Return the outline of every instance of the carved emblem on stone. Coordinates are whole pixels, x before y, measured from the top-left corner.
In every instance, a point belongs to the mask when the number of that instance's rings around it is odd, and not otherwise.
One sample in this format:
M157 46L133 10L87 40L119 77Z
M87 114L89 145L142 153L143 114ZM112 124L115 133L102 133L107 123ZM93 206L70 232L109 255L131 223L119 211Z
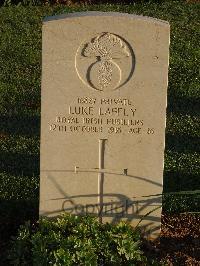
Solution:
M82 44L79 48L76 55L76 67L77 73L81 80L88 85L93 88L102 91L108 91L113 90L118 88L125 83L126 83L133 71L134 66L133 53L129 45L123 39L116 35L111 33L106 32L98 35L92 38L87 42Z

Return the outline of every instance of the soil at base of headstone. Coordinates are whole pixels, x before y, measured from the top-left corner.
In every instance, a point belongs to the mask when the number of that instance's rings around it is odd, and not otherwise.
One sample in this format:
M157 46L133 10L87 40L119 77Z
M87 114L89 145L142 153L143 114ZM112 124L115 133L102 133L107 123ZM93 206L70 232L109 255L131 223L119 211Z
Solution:
M143 249L147 257L151 257L165 261L169 266L174 265L182 266L183 265L192 265L190 266L200 265L200 214L186 214L172 215L162 214L162 225L161 236L159 240L152 242L144 242Z

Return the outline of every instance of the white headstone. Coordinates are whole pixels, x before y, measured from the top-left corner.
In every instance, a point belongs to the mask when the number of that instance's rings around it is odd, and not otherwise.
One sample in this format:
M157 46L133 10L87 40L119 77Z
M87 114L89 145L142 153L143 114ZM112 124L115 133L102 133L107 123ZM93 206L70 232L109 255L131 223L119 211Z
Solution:
M160 20L141 16L117 13L87 12L50 17L45 20L43 26L42 83L41 159L40 208L40 215L47 216L59 215L62 210L75 214L94 214L98 216L100 221L106 221L115 222L121 220L128 220L135 226L143 216L141 225L152 238L159 234L161 211L162 187L166 108L169 52L169 23Z

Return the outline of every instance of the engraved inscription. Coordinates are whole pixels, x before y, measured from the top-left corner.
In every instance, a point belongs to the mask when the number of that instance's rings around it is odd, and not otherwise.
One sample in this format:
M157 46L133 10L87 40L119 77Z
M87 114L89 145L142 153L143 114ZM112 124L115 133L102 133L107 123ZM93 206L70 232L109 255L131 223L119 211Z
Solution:
M84 83L92 88L97 90L106 92L118 88L129 80L133 72L134 66L134 57L133 52L130 46L123 38L112 33L104 32L94 36L93 36L88 40L84 41L80 46L77 52L76 57L75 64L78 76Z
M123 134L128 134L132 136L135 136L143 134L150 136L155 134L155 128L153 128L151 124L147 125L138 112L135 104L133 99L119 98L93 98L85 96L86 97L79 97L75 98L73 102L64 110L62 114L57 115L51 122L50 120L49 129L52 132L69 132L77 134L79 133L90 134L94 134L99 133L116 135Z

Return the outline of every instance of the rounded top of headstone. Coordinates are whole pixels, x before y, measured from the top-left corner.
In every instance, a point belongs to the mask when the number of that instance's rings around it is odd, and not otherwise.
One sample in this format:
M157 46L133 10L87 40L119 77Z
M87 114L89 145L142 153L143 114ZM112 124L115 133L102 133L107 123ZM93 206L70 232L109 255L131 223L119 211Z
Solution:
M66 13L59 15L45 17L43 20L44 23L47 22L59 20L64 19L76 18L85 17L93 17L91 16L100 17L106 16L119 17L126 17L130 19L145 20L163 25L164 26L169 26L169 22L167 21L161 20L159 19L146 16L132 14L116 12L110 12L92 11L88 11L86 12L82 12Z

